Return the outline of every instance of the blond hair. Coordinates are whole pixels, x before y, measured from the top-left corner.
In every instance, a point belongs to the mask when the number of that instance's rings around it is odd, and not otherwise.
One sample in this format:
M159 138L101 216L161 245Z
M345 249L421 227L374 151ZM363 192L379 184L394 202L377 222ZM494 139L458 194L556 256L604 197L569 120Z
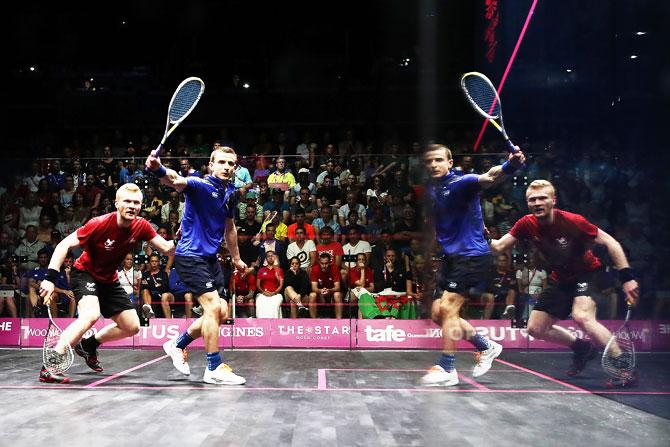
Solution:
M450 149L446 146L442 144L430 144L425 148L424 153L441 150L444 149L447 157L447 160L452 160L452 153Z
M230 147L226 146L219 146L212 151L210 158L210 162L214 162L214 158L216 153L219 152L224 153L234 154L237 160L237 155L234 149Z
M125 183L118 188L116 192L116 197L114 198L118 201L119 200L121 195L125 193L129 193L131 194L138 193L142 196L142 192L140 189L136 184L132 183Z
M556 196L555 189L554 187L548 180L539 179L531 182L527 188L526 195L528 197L529 192L538 190L545 189L549 190L551 196L554 197Z

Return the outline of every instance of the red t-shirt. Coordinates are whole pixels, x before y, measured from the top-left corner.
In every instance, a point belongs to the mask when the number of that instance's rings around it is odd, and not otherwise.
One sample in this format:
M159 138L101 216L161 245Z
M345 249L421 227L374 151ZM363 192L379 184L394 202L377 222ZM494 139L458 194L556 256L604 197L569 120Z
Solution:
M521 217L509 232L513 236L517 239L527 239L531 241L547 262L551 270L550 278L556 281L569 281L579 274L593 271L601 267L601 262L592 252L590 248L598 232L598 228L581 216L554 208L554 222L549 225L540 225L535 217L531 214Z
M315 239L315 233L312 225L306 223L302 226L305 230L306 234L305 238L313 240ZM292 241L296 239L295 232L297 228L297 223L292 223L294 224L289 225L287 231L287 235L288 239Z
M344 256L343 246L338 242L333 241L326 245L318 244L316 245L317 255L317 260L322 252L330 253L332 262L335 263L335 256Z
M255 274L249 273L244 276L237 270L235 270L232 276L235 286L235 293L239 295L247 295L251 291L256 291L256 279Z
M331 263L330 267L327 271L322 270L321 264L317 264L312 267L310 275L310 282L317 282L317 289L328 288L334 288L335 282L340 281L340 274L339 269L335 265Z
M280 268L276 267L271 269L265 266L260 269L258 273L257 278L260 282L260 288L259 292L268 291L273 292L279 288L280 280L283 280L284 276L283 272Z
M361 274L359 267L354 267L349 270L348 274L349 288L359 287L354 283L360 280ZM369 291L370 285L373 281L373 270L369 267L365 267L365 279L363 287Z
M132 251L137 241L149 241L158 235L148 221L143 218L136 218L128 228L119 228L116 221L118 212L113 212L92 219L76 231L80 244L84 247L84 251L74 264L75 268L88 272L95 280L104 283L111 283L117 280L117 269L127 254Z

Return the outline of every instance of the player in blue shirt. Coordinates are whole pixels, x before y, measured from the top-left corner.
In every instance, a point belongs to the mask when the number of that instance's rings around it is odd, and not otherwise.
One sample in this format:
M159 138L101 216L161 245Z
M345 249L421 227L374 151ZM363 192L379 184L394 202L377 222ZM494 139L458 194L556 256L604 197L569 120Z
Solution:
M220 319L227 317L227 305L219 296L218 289L224 286L222 273L217 254L224 238L236 269L246 269L246 264L241 260L237 243L237 232L234 222L234 214L237 198L234 185L234 173L237 163L237 156L234 150L228 147L219 147L211 153L209 165L210 174L203 179L196 177L183 177L173 170L164 168L153 152L147 159L146 166L165 185L185 194L185 204L181 229L182 235L175 252L174 265L182 281L198 300L203 309L203 315L191 324L189 328L175 340L164 343L164 349L172 358L175 368L187 376L191 373L186 358L186 346L202 334L209 362L202 380L207 383L231 385L242 385L247 380L233 373L229 366L221 362L218 340Z
M443 249L445 257L439 279L439 287L444 290L443 295L432 303L431 318L443 328L443 352L437 363L421 378L424 385L452 386L458 384L458 376L454 367L456 343L464 338L471 342L477 350L477 362L472 373L473 377L478 377L489 371L492 361L502 352L502 346L476 333L474 327L460 316L460 310L470 289L476 286L484 280L492 265L492 256L484 234L484 226L480 204L480 191L494 185L505 174L511 174L523 165L525 158L521 151L511 154L506 162L481 175L473 174L457 175L452 171L453 161L451 152L446 146L439 144L430 144L424 154L424 164L432 179L428 192L432 207L436 239Z

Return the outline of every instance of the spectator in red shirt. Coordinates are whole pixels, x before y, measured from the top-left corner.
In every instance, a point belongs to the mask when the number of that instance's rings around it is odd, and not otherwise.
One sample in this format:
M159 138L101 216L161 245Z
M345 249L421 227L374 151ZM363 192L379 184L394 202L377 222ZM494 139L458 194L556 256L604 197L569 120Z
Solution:
M350 301L353 303L357 302L360 295L364 293L371 293L374 289L374 274L371 268L366 266L367 262L367 257L365 253L360 253L356 255L356 265L348 270L347 281L349 287ZM359 319L363 317L359 309Z
M324 252L329 254L334 263L333 265L339 270L344 252L341 243L333 240L335 233L331 227L325 226L319 231L320 243L316 245L317 252L317 256L320 256Z
M311 318L317 318L317 304L323 304L331 301L335 303L335 316L338 320L342 318L342 298L340 290L340 274L339 269L332 262L332 256L326 250L319 255L319 263L312 268L310 278L312 291L309 296L309 308Z
M231 278L231 289L235 293L236 306L240 306L236 310L236 317L253 317L255 304L254 301L254 297L256 290L256 276L251 272L247 273L246 270L243 271L235 270Z
M276 253L270 250L265 253L267 262L267 265L261 267L258 273L257 278L256 313L256 318L281 318L281 310L280 306L283 300L281 290L283 286L284 276L282 269L275 263L276 257Z
M290 242L295 242L296 238L295 232L297 228L302 228L305 230L306 238L313 241L316 237L314 229L311 224L305 223L305 211L302 209L296 209L294 215L296 222L288 226L287 233L288 238Z

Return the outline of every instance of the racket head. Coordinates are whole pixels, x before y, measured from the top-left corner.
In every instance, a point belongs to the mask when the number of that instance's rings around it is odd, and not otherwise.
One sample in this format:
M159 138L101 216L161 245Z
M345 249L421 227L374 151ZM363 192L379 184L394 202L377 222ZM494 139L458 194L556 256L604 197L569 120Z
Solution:
M495 120L501 118L501 106L500 99L496 90L492 83L484 74L477 72L469 72L462 75L460 83L463 91L467 100L478 113L485 118Z
M630 319L632 310L629 305L624 323L612 336L608 342L603 352L601 360L601 364L607 375L614 379L622 381L626 381L634 379L635 375L636 361L636 355L635 346L632 337L628 328L628 323Z
M68 344L64 354L58 353L55 349L57 343L63 331L53 320L50 307L47 305L49 322L43 345L43 365L51 374L61 374L68 370L72 365L74 360L74 353L72 348Z
M199 101L204 92L205 86L203 80L197 77L189 77L181 82L175 91L170 102L168 112L168 122L173 125L181 122L191 113Z

